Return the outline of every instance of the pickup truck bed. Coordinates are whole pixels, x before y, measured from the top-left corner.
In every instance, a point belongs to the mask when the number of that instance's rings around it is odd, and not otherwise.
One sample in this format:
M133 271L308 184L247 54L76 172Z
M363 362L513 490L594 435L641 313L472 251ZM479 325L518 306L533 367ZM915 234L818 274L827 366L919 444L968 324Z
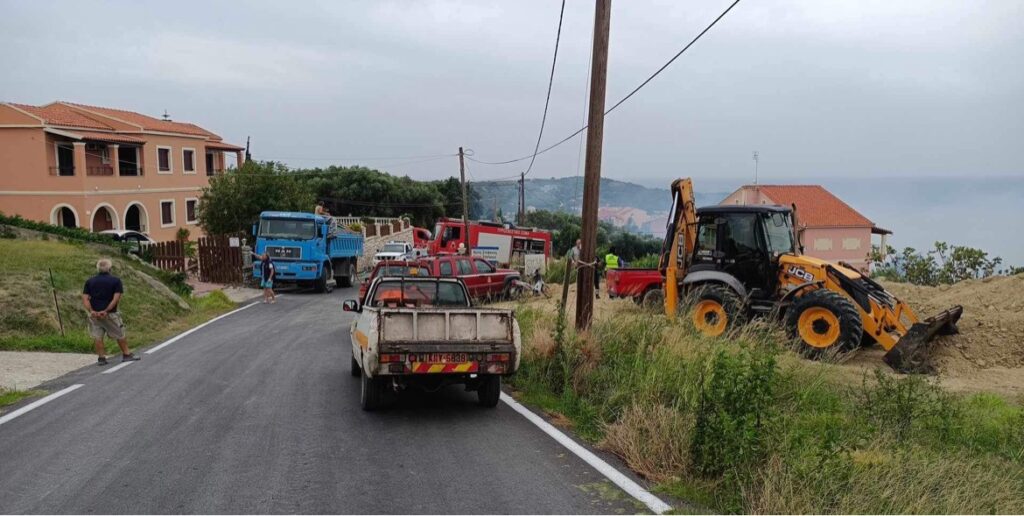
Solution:
M639 304L648 293L662 288L663 278L658 269L636 268L609 269L606 274L606 281L609 297L616 298L631 298Z

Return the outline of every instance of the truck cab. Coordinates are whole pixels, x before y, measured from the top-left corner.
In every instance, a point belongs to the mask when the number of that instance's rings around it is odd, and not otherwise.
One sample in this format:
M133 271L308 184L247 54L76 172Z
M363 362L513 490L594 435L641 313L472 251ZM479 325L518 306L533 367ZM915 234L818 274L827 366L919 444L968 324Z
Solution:
M295 284L314 288L317 292L329 292L329 279L335 279L339 286L350 287L356 275L358 257L363 253L363 235L338 227L333 218L304 212L266 211L260 214L259 222L252 228L256 239L255 254L261 257L265 252L276 266L275 283ZM259 279L262 273L258 260L254 266L254 277Z

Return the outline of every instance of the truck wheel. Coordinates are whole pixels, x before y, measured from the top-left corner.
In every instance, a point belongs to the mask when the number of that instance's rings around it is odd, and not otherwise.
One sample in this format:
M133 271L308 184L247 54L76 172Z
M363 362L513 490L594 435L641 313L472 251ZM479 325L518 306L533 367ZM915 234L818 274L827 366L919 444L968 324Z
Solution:
M488 375L481 378L477 392L479 405L484 407L491 408L495 407L500 399L501 389L501 376L495 375Z
M364 411L372 411L378 409L382 404L383 394L383 383L379 377L370 378L366 374L364 370L361 375L361 395L360 400L361 406Z
M318 276L312 283L313 290L317 293L323 293L327 291L327 270L325 267L321 267L321 270Z
M353 353L351 357L350 368L350 373L352 377L359 377L361 374L361 368Z
M846 351L854 349L860 345L863 334L863 324L857 309L851 300L841 294L825 289L817 289L798 297L788 311L786 318L786 324L792 336L800 341L803 352L807 357L818 358L827 350Z
M664 300L664 294L661 288L651 288L645 292L639 304L645 309L650 310L663 310Z
M735 292L725 285L712 283L699 286L693 291L692 298L694 302L692 309L692 321L697 330L706 335L716 337L740 326L746 319L746 314L743 303Z
M336 276L338 286L347 288L353 286L355 275L355 265L352 263L347 263L341 266L344 275L340 276Z

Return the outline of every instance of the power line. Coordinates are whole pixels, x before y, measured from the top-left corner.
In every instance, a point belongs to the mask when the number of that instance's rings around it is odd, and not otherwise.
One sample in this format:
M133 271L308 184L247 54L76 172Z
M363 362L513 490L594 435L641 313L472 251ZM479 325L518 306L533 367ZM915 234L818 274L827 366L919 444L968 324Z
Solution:
M541 123L534 151L527 169L524 174L524 176L529 174L534 164L544 131L552 89L554 75L556 67L561 32L564 14L565 0L562 0L559 18L555 45L549 79L549 80Z
M736 0L727 8L685 46L663 65L629 93L604 112L604 116L608 115L650 82L670 65L700 39L740 2L740 0ZM478 163L490 165L500 165L509 164L529 159L553 149L570 140L588 128L584 126L568 136L557 142L543 149L532 154L510 160L489 162L472 158L468 158Z

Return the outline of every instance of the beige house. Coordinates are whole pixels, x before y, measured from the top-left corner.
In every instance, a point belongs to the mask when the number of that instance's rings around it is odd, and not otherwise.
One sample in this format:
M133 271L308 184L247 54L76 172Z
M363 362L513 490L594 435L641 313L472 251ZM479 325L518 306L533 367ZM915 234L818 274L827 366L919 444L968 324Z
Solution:
M208 178L223 171L229 163L241 164L243 147L224 143L219 136L193 124L159 119L129 111L56 101L42 107L0 102L0 212L68 227L79 227L94 231L125 229L140 231L159 241L172 240L180 227L188 228L195 237L202 231L196 226L196 208L201 190L208 185Z
M803 239L805 254L837 263L841 261L846 262L861 270L868 270L870 263L871 239L873 234L880 235L880 248L885 249L887 235L892 232L878 226L820 185L745 185L728 196L719 204L726 205L769 205L796 206L798 223L804 230Z

